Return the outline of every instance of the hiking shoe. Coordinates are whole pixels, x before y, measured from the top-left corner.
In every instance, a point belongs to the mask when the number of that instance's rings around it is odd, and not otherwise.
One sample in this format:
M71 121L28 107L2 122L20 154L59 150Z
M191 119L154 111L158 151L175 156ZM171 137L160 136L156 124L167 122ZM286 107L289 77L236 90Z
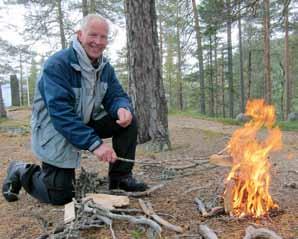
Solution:
M22 184L21 186L20 171L23 169L25 169L27 164L19 162L14 161L12 162L11 162L7 170L7 175L3 182L2 191L2 193L5 199L9 202L17 201L19 192L21 190Z
M140 182L135 179L130 173L129 175L115 178L111 177L109 179L109 190L117 189L121 189L125 191L132 192L140 192L144 191L148 189L148 187L144 182Z

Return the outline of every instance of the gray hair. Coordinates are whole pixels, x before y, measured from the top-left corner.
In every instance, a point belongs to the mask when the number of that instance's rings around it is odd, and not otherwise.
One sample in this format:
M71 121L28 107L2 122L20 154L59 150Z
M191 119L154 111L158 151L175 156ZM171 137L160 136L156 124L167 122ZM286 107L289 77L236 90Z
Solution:
M103 17L97 14L89 14L87 15L82 19L80 27L80 30L82 30L86 29L87 25L93 20L97 20L97 21L106 23L108 27L108 32L110 28L109 23L106 18Z

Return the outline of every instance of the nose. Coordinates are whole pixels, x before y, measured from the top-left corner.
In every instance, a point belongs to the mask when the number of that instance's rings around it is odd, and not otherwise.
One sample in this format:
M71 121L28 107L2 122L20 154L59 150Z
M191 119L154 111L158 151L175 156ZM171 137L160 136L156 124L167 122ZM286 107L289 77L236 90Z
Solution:
M99 36L95 38L95 43L98 44L103 45L107 43L107 40L105 36Z

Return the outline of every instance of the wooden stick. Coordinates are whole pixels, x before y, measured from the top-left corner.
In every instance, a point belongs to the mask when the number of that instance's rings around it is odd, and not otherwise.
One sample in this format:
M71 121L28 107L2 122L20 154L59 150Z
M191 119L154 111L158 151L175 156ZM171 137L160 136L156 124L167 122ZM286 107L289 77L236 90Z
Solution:
M119 189L113 190L110 191L113 193L119 193L127 196L136 197L148 196L155 191L163 187L164 187L165 184L160 184L156 185L152 187L145 191L141 192L127 192L123 190L117 190Z
M246 229L246 233L244 238L242 239L252 239L259 238L276 239L283 239L273 231L265 228L259 228L257 229L252 226L248 226Z
M147 202L141 199L139 199L139 203L145 214L154 219L154 220L168 229L169 229L176 232L181 233L183 232L183 229L179 226L174 225L162 218L154 212L152 205L149 201Z
M197 206L197 208L201 213L203 217L206 217L208 214L206 208L204 204L199 198L195 198L195 202Z
M218 239L218 238L214 231L211 229L206 225L201 224L200 226L199 224L199 234L205 239Z

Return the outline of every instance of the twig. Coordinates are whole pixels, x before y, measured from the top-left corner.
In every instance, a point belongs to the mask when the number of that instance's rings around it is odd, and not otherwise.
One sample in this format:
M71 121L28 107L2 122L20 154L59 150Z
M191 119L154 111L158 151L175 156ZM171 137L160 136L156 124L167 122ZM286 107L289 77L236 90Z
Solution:
M211 229L206 225L201 224L200 226L199 224L199 234L205 239L218 239L218 238L214 231Z
M282 237L281 237L275 233L275 232L268 229L263 228L259 228L257 229L252 226L248 226L246 229L246 233L244 238L242 239L252 239L259 238L276 239L282 239Z
M199 198L195 198L195 202L197 206L197 208L201 213L203 217L206 217L208 214L206 208L204 204Z
M145 213L147 215L152 218L157 222L164 226L168 229L172 230L176 232L181 233L183 232L183 229L179 226L174 225L165 220L156 214L153 209L152 204L149 202L150 201L146 202L141 199L139 199L139 203L141 207Z
M154 186L145 191L141 192L127 192L123 190L111 190L112 194L113 193L129 196L132 197L137 197L148 196L155 191L165 186L163 185L165 184L160 184L155 186Z

